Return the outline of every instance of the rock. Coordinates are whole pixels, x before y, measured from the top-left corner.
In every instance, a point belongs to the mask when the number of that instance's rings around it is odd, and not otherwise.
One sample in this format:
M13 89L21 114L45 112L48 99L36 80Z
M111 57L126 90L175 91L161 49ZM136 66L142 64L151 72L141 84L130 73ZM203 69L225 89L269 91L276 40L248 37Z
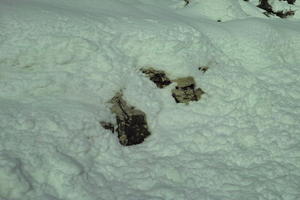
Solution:
M186 7L190 2L190 0L184 0L185 4Z
M177 85L172 91L172 95L177 103L188 103L191 101L197 101L202 97L200 96L205 93L204 92L201 88L196 88L195 90L195 85L196 85L194 80L193 77L187 77L183 78L180 78L173 81L177 83Z
M289 16L293 16L295 13L296 12L292 10L289 10L285 11L279 11L275 12L276 16L280 17L281 18L287 18Z
M202 66L197 69L201 71L204 73L210 68L207 66Z
M260 0L260 4L258 5L257 6L257 7L262 9L266 11L268 13L272 13L273 12L272 7L268 2L268 0Z
M289 5L290 4L294 4L296 0L282 0L283 1L287 1ZM280 1L281 1L281 0L280 0Z
M177 86L172 90L172 95L176 102L179 103L186 103L186 104L191 101L198 101L201 97L201 95L205 92L200 88L196 88L196 85L193 77L189 77L179 78L175 80L170 80L167 76L165 72L161 70L157 70L152 68L142 68L141 71L149 77L151 81L153 81L157 86L157 87L161 88L165 87L173 82L177 82ZM198 68L198 69L204 73L208 70L208 66L202 66Z
M266 11L267 12L264 12L265 15L269 17L271 15L275 15L281 18L287 18L289 16L293 16L295 13L295 11L291 10L286 10L274 11L272 7L269 3L268 0L260 0L260 2L257 6L257 7L262 9ZM292 0L287 0L288 4L292 4L296 1Z
M149 130L148 131L148 127L146 119L146 114L142 111L130 105L122 98L122 94L118 93L112 98L110 102L113 104L111 108L111 110L116 116L117 126L116 131L118 134L119 141L121 145L127 146L139 144L143 142L145 138L149 136L151 134Z
M112 123L108 122L101 121L100 124L103 128L109 130L113 133L114 133L114 125Z
M146 74L146 76L150 78L151 81L155 83L158 88L163 88L171 84L172 83L170 79L167 77L165 72L161 70L156 70L153 68L149 68L145 69L141 69L142 73Z

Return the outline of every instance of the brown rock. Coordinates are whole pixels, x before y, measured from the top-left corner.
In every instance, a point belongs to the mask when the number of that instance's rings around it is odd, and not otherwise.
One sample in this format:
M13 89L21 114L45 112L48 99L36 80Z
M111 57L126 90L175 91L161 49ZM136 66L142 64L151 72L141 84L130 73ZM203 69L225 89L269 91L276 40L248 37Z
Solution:
M114 132L114 125L112 123L108 122L101 121L100 124L103 128L108 130L112 131L113 134Z
M194 80L193 77L187 77L183 78L180 78L173 81L177 83L177 85L172 91L172 95L176 102L179 103L188 103L191 101L198 101L201 97L201 95L205 93L204 92L201 88L195 88L195 84L196 85Z
M149 68L145 69L141 69L142 73L146 74L152 82L154 82L158 88L163 88L170 84L171 84L171 80L169 79L164 71L160 70L156 70L153 68Z
M207 66L202 66L198 68L198 69L204 73L208 70L209 67Z
M149 136L151 134L148 129L147 121L146 120L146 116L144 112L131 106L122 98L122 95L123 94L119 93L113 97L111 101L112 105L111 110L116 116L117 126L116 131L117 131L120 144L127 146L132 145L139 144L143 142L145 138Z

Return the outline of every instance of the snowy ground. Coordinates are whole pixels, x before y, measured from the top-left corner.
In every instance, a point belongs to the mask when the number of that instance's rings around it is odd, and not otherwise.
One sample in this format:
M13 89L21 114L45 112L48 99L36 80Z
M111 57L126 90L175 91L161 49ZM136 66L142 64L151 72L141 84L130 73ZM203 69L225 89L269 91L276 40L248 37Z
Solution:
M275 16L267 17L256 6L258 1L228 0L192 0L186 7L184 1L177 0L0 0L0 200L198 200L300 200L300 10L300 0L291 5L284 1L272 1L272 5L282 8L295 10L295 16L283 20ZM116 136L101 127L99 121L114 121L107 102L122 88L126 100L146 113L151 134L143 144L127 147L121 146ZM171 95L173 84L160 90L138 70L146 65L165 71L173 79L184 76L192 76L205 93L200 100L189 104L176 104ZM205 74L197 69L202 66L209 66Z

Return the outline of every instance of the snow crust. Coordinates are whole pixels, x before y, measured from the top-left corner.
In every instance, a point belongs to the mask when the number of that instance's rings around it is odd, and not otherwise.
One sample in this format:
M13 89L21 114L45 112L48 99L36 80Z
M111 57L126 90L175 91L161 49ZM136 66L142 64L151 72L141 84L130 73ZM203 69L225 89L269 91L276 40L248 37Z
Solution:
M0 200L106 200L110 199L125 200L168 200L175 199L238 200L245 199L296 200L300 198L300 44L300 33L299 14L287 19L267 18L250 2L233 0L193 1L185 7L183 1L167 0L90 0L86 1L72 0L0 0ZM113 121L114 117L109 110L108 100L122 89L125 99L146 113L152 135L142 144L125 148L119 144L116 136L101 127L98 121ZM176 104L171 95L172 85L160 90L140 72L140 67L151 66L164 71L173 79L192 75L197 83L206 93L199 102L193 102L188 105ZM204 74L197 68L202 66L210 67ZM294 8L300 7L297 0ZM219 18L226 23L218 23Z

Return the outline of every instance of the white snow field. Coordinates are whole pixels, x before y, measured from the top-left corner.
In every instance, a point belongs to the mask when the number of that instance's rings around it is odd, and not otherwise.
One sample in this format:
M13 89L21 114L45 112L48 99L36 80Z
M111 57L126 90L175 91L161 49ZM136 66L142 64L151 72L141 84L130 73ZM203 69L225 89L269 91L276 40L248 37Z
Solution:
M182 0L0 0L0 200L300 200L300 0L293 5L277 0L276 6L294 10L296 15L283 19L274 16L266 17L257 6L258 1L228 0L193 0L186 6ZM131 146L120 146L117 136L99 126L99 121L115 121L115 116L111 114L109 100L122 89L125 100L145 112L151 134L142 144ZM176 103L170 94L174 83L162 89L157 88L139 69L148 66L165 71L171 79L187 76L193 76L197 84L205 93L200 100L185 104ZM206 65L209 69L204 73L197 69Z

